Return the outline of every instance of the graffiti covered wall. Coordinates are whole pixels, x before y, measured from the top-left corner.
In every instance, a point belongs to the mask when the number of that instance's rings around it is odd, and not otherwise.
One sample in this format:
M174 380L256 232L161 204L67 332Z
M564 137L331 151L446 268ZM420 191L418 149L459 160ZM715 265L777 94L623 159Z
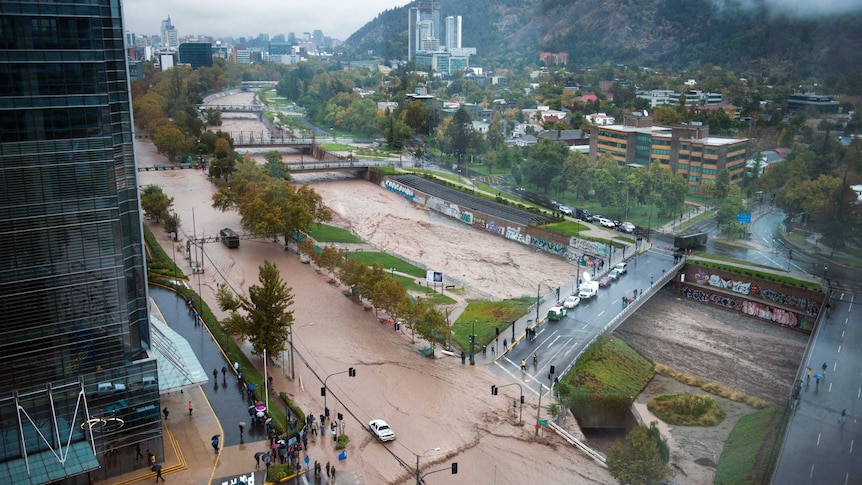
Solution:
M684 268L685 280L678 283L677 288L683 296L696 301L717 305L786 326L810 332L813 328L822 307L824 296L823 292L794 287L752 276L699 266L691 263Z

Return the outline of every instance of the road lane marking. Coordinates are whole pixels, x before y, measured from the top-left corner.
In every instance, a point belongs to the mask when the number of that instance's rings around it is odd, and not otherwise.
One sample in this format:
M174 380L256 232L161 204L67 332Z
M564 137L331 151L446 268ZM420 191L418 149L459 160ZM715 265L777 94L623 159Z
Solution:
M822 433L818 433L817 442L816 440L816 445L819 446L821 438ZM812 466L813 468L813 465Z
M812 478L813 476L814 468L814 464L812 463L809 475L809 478Z
M826 391L831 393L832 386L832 382L831 381L828 387L828 391Z
M589 325L589 323L586 323L582 328L582 329L586 329Z
M850 442L849 453L851 453L852 455L854 443L855 440L851 440Z
M599 317L603 315L605 312L605 310L604 310L597 315L598 317L599 315Z

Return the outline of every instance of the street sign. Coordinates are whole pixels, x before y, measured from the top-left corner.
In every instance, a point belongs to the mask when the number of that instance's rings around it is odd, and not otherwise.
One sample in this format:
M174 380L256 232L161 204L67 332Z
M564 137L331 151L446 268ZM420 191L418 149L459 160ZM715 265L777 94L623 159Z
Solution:
M539 421L539 426L546 426L548 424L548 420L544 419Z
M751 213L738 213L737 218L737 222L739 223L750 224L751 222Z

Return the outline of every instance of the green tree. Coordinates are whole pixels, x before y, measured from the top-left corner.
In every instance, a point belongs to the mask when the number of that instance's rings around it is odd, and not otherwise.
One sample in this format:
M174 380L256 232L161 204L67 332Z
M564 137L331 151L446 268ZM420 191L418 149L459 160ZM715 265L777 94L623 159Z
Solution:
M462 107L453 115L445 129L444 134L444 150L454 156L460 163L463 162L463 157L468 154L472 139L472 120L468 112Z
M650 436L647 428L639 426L631 430L626 437L625 443L615 443L609 451L607 459L608 470L621 484L634 485L653 485L661 482L670 476L670 469L664 464L655 440Z
M421 133L426 126L428 118L428 114L425 107L425 103L418 101L413 101L407 105L401 114L400 120L411 128L413 133Z
M172 206L174 198L168 196L163 192L162 188L156 185L148 185L143 190L141 194L141 206L144 212L145 216L152 218L159 222L168 216L168 209Z
M221 111L213 108L206 108L206 122L207 126L222 126L222 115Z
M166 232L174 234L173 235L174 242L178 240L178 232L180 228L181 222L179 215L171 211L167 212L164 218L164 228Z
M266 162L264 166L268 173L273 179L283 179L290 180L291 178L287 165L283 162L283 158L281 154L278 150L272 150L264 153L264 158Z
M160 153L165 153L169 160L173 161L179 155L187 153L189 145L185 136L178 128L172 125L166 125L158 129L155 133L152 141Z
M405 141L411 137L412 131L410 127L395 116L391 114L387 113L387 115L380 119L379 123L382 134L387 143L387 146L394 149L401 149L405 146Z
M728 168L724 168L716 174L716 178L714 188L714 194L716 198L721 199L725 199L729 195L730 191L731 182L730 181L730 174Z
M443 344L448 341L451 330L445 316L433 307L426 307L424 311L418 315L414 325L415 332L430 343L433 350L435 343Z
M289 309L293 303L292 288L287 287L275 265L267 260L259 269L259 285L250 285L248 297L235 294L223 283L218 287L217 300L220 310L231 313L221 322L227 333L248 340L252 345L252 354L262 356L265 351L269 358L284 350L289 328L294 321L293 310Z
M544 138L530 149L527 159L523 166L524 177L528 182L533 184L540 188L545 192L550 188L554 178L563 171L564 163L568 156L568 147L564 144L554 142L548 138Z

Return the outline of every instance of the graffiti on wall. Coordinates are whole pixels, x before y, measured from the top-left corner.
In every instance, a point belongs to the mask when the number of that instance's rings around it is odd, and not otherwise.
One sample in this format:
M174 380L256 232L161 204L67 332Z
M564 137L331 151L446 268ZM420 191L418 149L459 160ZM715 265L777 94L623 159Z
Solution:
M565 255L567 248L563 245L556 242L545 239L537 236L533 236L530 240L530 244L534 247L538 248L556 255Z
M771 307L762 303L751 301L745 301L743 304L742 312L746 314L775 322L785 326L794 327L798 327L798 322L796 314L792 312L778 308Z
M780 291L768 288L762 288L754 285L750 282L736 281L728 279L726 280L715 274L710 275L702 268L698 268L695 274L695 283L702 285L709 285L717 288L726 289L741 294L748 295L784 306L799 310L808 315L817 315L819 312L819 304L812 300L784 293Z
M530 244L530 236L526 234L522 234L520 231L520 228L506 227L505 238L511 240L525 244Z
M606 244L579 238L572 236L569 240L569 245L570 251L590 253L606 257L609 253L609 246Z
M469 212L463 211L465 212L460 212L459 219L464 223L472 225L473 223L473 214Z
M412 189L392 180L386 179L383 184L384 188L396 193L412 201L414 197L414 193Z
M819 312L819 304L815 301L804 298L786 294L779 291L767 288L755 287L751 290L753 295L761 299L770 301L788 307L797 309L808 315L817 315Z
M726 295L718 294L687 286L682 286L681 293L688 298L703 303L709 303L737 311L741 311L743 307L743 301Z
M499 226L493 221L489 221L485 226L485 230L489 232L493 233L499 236L505 236L505 227Z

